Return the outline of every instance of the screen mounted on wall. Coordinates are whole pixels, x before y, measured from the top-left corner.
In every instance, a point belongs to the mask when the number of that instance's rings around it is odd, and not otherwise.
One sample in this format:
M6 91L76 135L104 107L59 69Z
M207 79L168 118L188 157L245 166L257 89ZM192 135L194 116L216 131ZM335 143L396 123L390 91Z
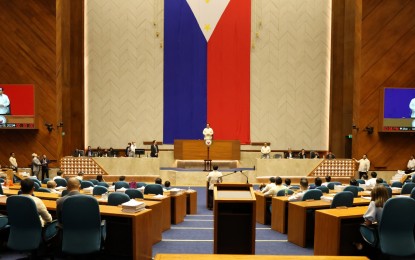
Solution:
M36 129L35 110L35 90L34 85L30 84L0 84L0 129Z
M382 131L387 132L392 132L415 131L415 88L385 88L383 95L383 122Z

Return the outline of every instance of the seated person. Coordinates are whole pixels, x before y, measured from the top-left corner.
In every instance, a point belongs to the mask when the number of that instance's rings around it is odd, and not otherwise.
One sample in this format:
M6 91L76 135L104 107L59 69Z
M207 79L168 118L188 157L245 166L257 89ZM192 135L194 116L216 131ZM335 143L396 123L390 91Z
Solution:
M367 174L363 174L362 177L362 178L365 182L366 185L368 181L368 175Z
M371 171L371 176L372 178L367 181L366 182L366 186L370 188L372 188L376 185L377 173L373 171L372 173Z
M308 189L308 182L307 178L302 177L300 183L300 191L296 193L295 193L288 198L288 201L301 201L304 195L304 194Z
M386 188L382 185L377 185L372 189L371 194L371 200L368 208L366 212L363 216L365 221L365 225L370 225L381 220L384 205L389 198L388 192Z
M102 175L100 174L98 174L96 178L97 181L100 182L105 182L105 180L104 180Z
M312 151L314 152L311 152L310 158L313 159L319 159L320 157L319 153L316 151Z
M53 179L53 181L57 179L65 179L62 177L63 171L62 170L58 170L57 173L57 177L56 175Z
M316 177L313 185L312 183L309 187L309 189L315 189L316 187L320 187L322 185L322 181L320 177Z
M298 157L298 158L302 159L306 159L306 153L304 149L303 149L299 152Z
M286 178L284 181L284 186L288 189L292 188L291 187L291 179L290 178Z
M52 221L52 217L50 213L48 212L46 207L42 200L34 196L32 196L35 188L34 187L34 182L31 178L27 178L22 180L20 184L21 186L21 192L22 192L21 196L26 196L30 198L35 202L40 218L40 220L43 227L45 225L44 224Z
M384 182L382 178L376 178L376 185L381 184L383 185L383 181Z
M68 178L67 185L68 194L64 196L60 198L56 201L56 212L59 225L61 222L61 215L63 203L66 199L67 197L80 194L79 189L80 191L80 184L79 180L75 177Z
M278 192L279 191L286 188L286 187L282 185L282 179L280 177L276 177L274 186L269 189L269 190L264 193L264 196L276 196L276 195ZM262 192L264 192L263 190Z
M155 184L163 185L162 184L162 179L158 177L155 179Z
M407 169L405 171L406 175L407 174L411 173L415 171L415 159L414 155L411 155L411 156L407 164Z
M359 186L359 184L355 178L351 178L350 181L350 186Z
M326 156L326 159L335 159L336 158L334 154L330 151L329 151Z
M55 181L51 180L50 179L47 183L47 189L51 191L51 193L60 194L61 194L61 192L55 189L57 185Z
M275 177L270 177L269 179L270 183L265 186L264 189L261 190L262 193L265 193L269 191L270 189L275 187L276 186L275 181L276 181Z
M330 184L331 180L331 176L326 176L325 178L325 182L320 185L322 186L326 186L326 188L329 182Z
M163 190L164 189L165 190L169 190L172 188L170 187L171 185L170 181L165 181L164 186Z
M80 181L84 180L83 179L83 175L85 174L81 171L80 171L75 178L76 178Z
M293 152L292 152L291 148L288 148L288 152L286 152L284 157L287 159L293 159L295 157Z

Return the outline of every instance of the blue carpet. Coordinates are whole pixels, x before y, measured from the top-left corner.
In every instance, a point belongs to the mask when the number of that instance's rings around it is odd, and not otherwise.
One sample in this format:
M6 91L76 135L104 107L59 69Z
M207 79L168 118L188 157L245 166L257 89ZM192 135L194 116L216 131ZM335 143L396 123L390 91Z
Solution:
M198 192L198 215L187 215L184 222L177 225L172 225L171 229L162 233L162 241L153 246L153 255L160 253L176 253L199 254L213 254L213 238L214 234L213 225L213 211L206 209L206 189L203 187L191 187ZM303 248L295 245L287 241L287 235L271 230L270 226L256 223L256 255L313 255L313 248Z

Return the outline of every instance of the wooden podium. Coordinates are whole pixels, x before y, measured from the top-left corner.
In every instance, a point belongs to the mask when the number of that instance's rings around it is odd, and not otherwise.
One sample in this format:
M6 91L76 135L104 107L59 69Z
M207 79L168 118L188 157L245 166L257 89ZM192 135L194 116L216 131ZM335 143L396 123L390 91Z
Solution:
M252 186L251 184L216 184L214 190L214 254L255 254L255 249L256 205L256 201Z
M207 147L204 140L174 140L174 160L203 160L207 159ZM240 140L213 140L212 144L210 147L210 153L209 160L240 160Z

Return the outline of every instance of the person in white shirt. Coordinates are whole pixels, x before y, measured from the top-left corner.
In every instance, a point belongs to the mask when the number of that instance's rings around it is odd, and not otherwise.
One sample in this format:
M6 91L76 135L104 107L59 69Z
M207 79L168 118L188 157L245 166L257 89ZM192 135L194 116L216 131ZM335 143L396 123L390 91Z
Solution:
M275 183L274 187L270 188L269 190L264 193L264 196L276 196L278 192L279 191L286 188L283 184L282 186L282 179L280 177L276 177L275 179Z
M47 189L52 193L59 194L60 196L61 192L55 189L57 186L56 182L52 180L49 180L47 183Z
M301 201L304 195L304 194L308 189L308 182L307 178L302 178L300 182L300 192L298 192L292 195L288 198L288 201Z
M20 184L21 186L22 195L20 196L25 196L30 198L35 202L40 218L43 227L45 223L50 222L52 221L52 217L50 213L47 210L47 209L42 200L32 195L34 191L34 182L31 178L27 178L22 180Z
M208 184L209 182L208 197L208 209L211 210L213 209L213 195L214 185L220 183L222 183L222 177L223 177L222 173L218 171L218 166L216 165L213 166L213 171L208 174L207 179Z
M267 192L273 188L275 188L276 184L275 185L276 179L275 177L270 177L269 179L270 183L265 186L261 191L262 193L266 193ZM260 185L263 186L265 185Z
M261 159L269 159L270 157L271 148L270 147L267 143L264 143L264 145L261 149Z
M79 180L80 181L84 180L83 179L84 172L83 174L83 172L79 172L77 176L75 178Z
M375 172L371 172L371 179L367 180L366 183L366 187L369 188L373 188L376 184L377 177L377 173Z
M4 115L6 114L10 114L10 110L9 107L10 103L9 99L7 95L3 94L3 89L4 88L0 87L0 114Z
M325 180L327 180L325 182L320 185L322 186L326 186L326 188L331 181L331 176L325 176Z
M207 123L206 125L206 129L205 127L203 131L204 139L205 140L212 140L213 138L213 136L214 132L212 128L211 128L209 123Z
M415 160L414 155L411 155L411 157L407 164L407 171L406 169L405 173L407 173L407 174L415 171Z
M131 142L129 153L128 157L129 155L129 157L133 157L135 156L136 144L135 142Z
M63 173L63 171L62 170L58 170L57 172L57 176L56 176L51 180L55 181L57 179L65 179L61 176Z
M15 153L13 151L11 154L10 152L10 156L9 160L11 169L17 172L18 168L18 166L17 161L15 157Z
M370 168L370 162L367 158L367 156L365 153L362 158L363 159L357 160L353 158L354 161L359 164L358 173L359 171L359 178L360 180L365 173L366 175Z

